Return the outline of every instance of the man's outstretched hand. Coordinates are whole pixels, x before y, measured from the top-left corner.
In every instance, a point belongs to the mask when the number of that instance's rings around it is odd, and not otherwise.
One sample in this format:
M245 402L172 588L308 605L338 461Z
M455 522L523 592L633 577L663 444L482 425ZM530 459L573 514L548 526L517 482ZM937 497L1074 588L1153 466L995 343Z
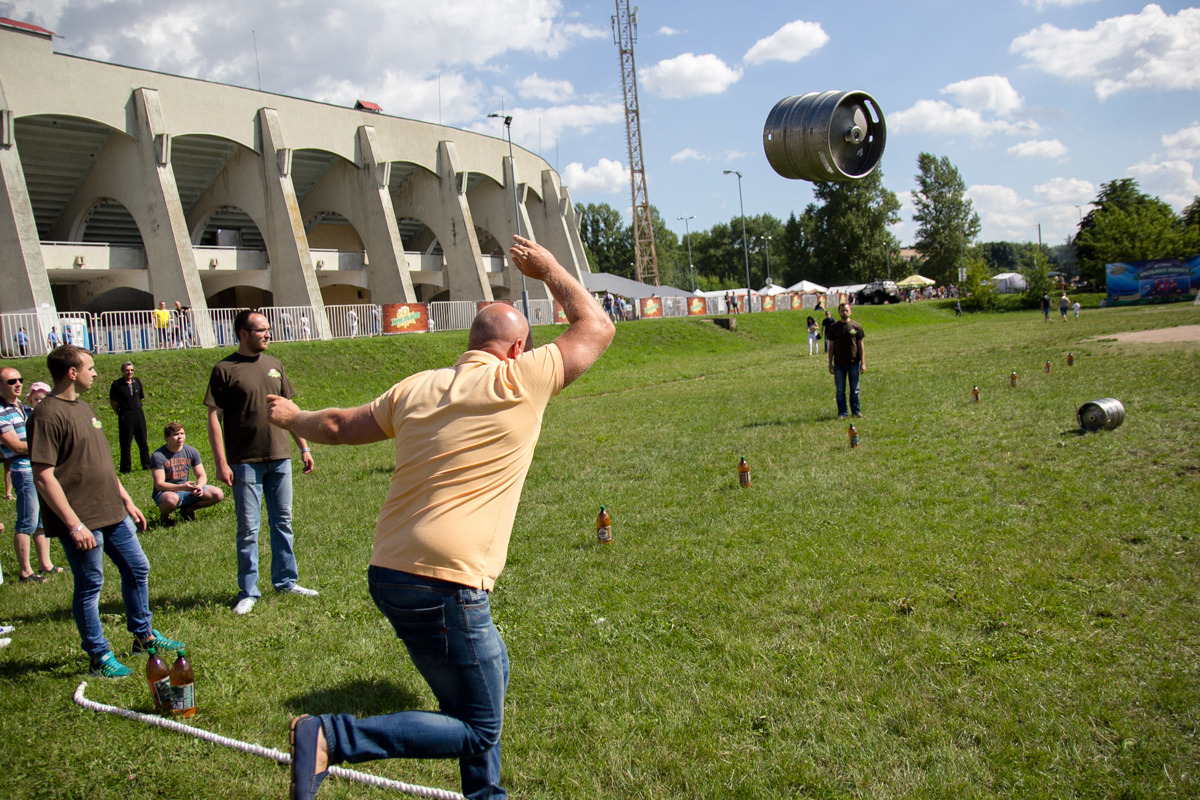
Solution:
M528 277L544 281L547 276L556 268L561 268L554 256L547 248L535 242L518 235L513 235L514 243L509 252L513 259L514 264L522 273Z

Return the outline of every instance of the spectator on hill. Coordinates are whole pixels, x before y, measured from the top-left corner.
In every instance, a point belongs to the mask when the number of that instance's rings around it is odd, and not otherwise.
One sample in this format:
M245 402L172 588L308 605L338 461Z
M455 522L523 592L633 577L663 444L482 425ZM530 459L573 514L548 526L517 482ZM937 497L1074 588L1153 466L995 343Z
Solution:
M169 422L164 429L165 444L154 452L151 457L153 488L152 498L160 512L160 523L166 526L174 523L169 519L172 512L178 509L180 520L194 521L196 510L217 504L225 498L219 487L207 485L207 476L199 453L192 445L185 444L186 432L179 422ZM193 481L188 478L193 469L196 476Z
M122 474L130 474L132 461L131 456L132 442L136 440L140 457L141 469L148 469L150 465L150 452L147 440L147 425L143 406L145 395L141 380L133 376L135 369L133 363L127 360L121 364L122 377L114 381L110 387L109 398L110 406L117 415L120 452L120 470Z
M24 380L20 371L12 367L0 368L0 456L5 462L10 489L8 493L16 502L16 526L13 540L17 558L20 582L41 584L46 576L62 573L63 569L52 564L49 540L44 533L36 488L34 483L27 439L27 421L33 408L20 400ZM38 558L40 569L35 572L31 563L31 540Z

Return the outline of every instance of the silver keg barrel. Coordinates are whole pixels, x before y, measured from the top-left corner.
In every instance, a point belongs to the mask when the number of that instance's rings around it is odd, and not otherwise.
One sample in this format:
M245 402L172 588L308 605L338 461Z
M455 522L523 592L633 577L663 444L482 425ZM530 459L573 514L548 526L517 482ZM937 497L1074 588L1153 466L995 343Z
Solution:
M1077 418L1081 427L1086 431L1112 430L1121 425L1125 416L1125 410L1120 401L1112 398L1106 398L1084 404L1077 410Z
M769 163L778 174L786 178L814 181L849 181L867 177L880 162L886 139L886 128L881 109L871 96L861 91L829 91L821 93L812 92L783 99L771 110L764 127L764 149Z

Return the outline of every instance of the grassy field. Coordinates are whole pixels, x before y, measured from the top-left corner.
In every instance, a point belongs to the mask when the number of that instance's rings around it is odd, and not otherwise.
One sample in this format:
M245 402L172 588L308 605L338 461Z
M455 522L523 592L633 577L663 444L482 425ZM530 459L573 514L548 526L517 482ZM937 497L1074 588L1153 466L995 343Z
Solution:
M1197 307L1086 310L1078 322L1044 324L1038 311L955 317L949 308L920 303L855 311L868 333L860 449L850 451L823 356L808 358L801 311L741 316L735 333L692 319L621 324L614 345L595 368L551 403L518 516L509 561L492 600L514 663L506 710L504 780L514 798L1192 798L1200 796L1200 550L1200 344L1127 344L1111 339L1118 332L1200 323ZM145 532L155 626L186 643L197 674L198 727L285 751L287 718L302 711L368 714L431 705L431 697L367 594L365 576L374 520L390 476L390 442L362 448L316 448L317 472L295 478L297 547L302 583L321 590L319 599L266 596L249 617L236 618L233 504L200 512L196 523ZM69 576L38 586L18 585L12 553L5 545L0 621L18 626L0 661L0 798L278 798L286 795L287 770L269 761L75 706L70 696L87 671L71 615ZM466 343L462 332L318 344L274 344L305 407L360 404L411 371L450 363ZM202 396L216 350L138 358L152 430L178 418L207 459ZM400 781L458 789L454 763L392 761L359 767ZM144 680L89 680L90 699L147 712L153 708ZM1115 431L1080 436L1074 413L1084 401L1121 399L1128 417ZM117 654L133 666L115 572L110 566L100 611ZM116 425L102 395L122 359L103 356L93 402L115 446ZM389 794L331 778L322 798L385 797ZM601 503L613 513L615 544L596 546L593 521ZM149 477L141 472L125 481L132 495L149 510ZM735 464L746 456L754 487L739 490Z

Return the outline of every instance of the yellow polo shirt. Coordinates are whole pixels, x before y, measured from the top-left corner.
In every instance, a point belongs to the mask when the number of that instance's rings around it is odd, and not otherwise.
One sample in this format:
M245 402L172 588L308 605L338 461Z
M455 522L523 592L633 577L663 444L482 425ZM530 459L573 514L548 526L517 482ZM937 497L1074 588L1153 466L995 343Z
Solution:
M377 522L371 564L491 591L503 567L520 496L540 433L544 409L550 398L562 389L564 377L561 352L553 342L508 361L482 351L466 351L452 367L419 372L394 385L370 405L375 419L386 435L395 439L395 466L390 487Z

